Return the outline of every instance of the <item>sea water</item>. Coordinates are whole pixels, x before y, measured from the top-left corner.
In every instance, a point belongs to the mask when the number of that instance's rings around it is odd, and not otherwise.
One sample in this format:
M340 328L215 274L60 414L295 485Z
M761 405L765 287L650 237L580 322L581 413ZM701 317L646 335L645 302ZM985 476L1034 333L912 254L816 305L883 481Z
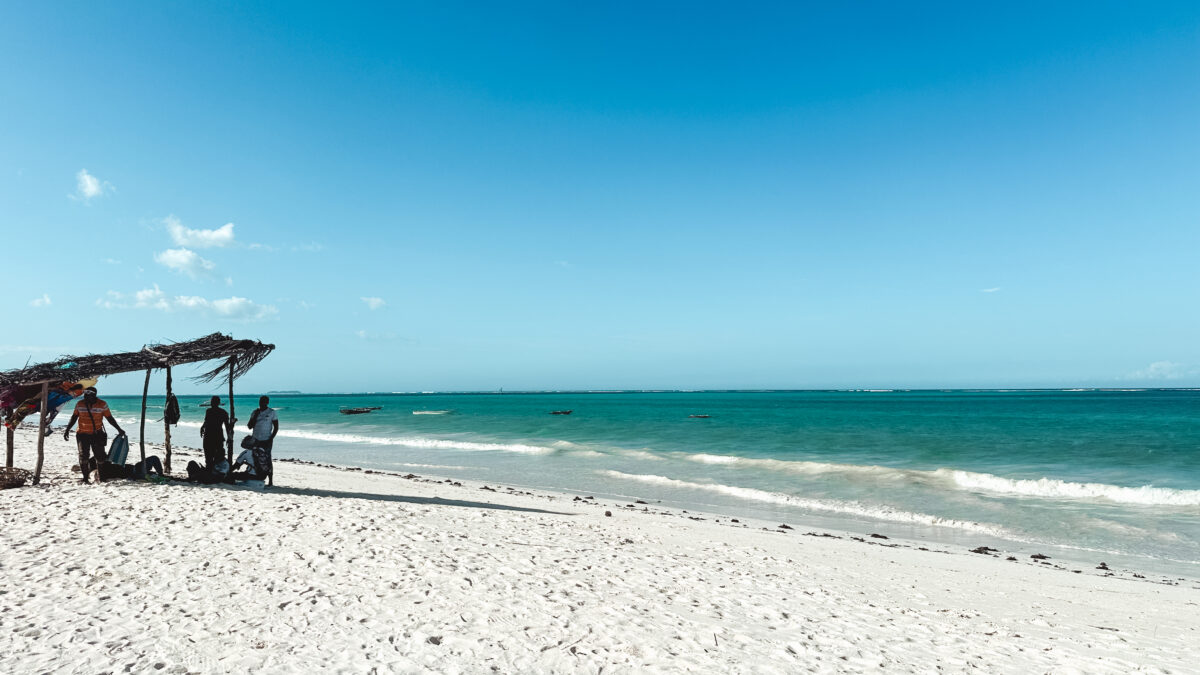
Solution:
M1037 391L631 392L585 393L274 395L281 428L274 456L563 491L631 502L636 499L705 513L763 518L797 527L825 527L955 545L985 544L1021 553L1034 552L1200 577L1200 390L1096 391ZM172 435L176 443L198 447L203 396L180 398L183 419ZM108 397L110 405L128 428L140 405L140 397ZM237 397L240 436L258 397ZM339 407L383 406L366 415L340 415ZM147 439L162 439L162 423L148 422ZM160 400L153 402L151 419L161 416Z

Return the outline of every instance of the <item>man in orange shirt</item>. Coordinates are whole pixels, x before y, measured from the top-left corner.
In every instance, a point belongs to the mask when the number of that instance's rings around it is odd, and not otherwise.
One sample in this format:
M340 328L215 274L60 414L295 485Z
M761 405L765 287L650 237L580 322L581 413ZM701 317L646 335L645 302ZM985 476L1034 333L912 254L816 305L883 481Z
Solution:
M124 432L112 416L107 403L98 397L95 386L86 388L83 398L77 403L64 433L64 439L69 439L70 431L78 419L79 429L76 437L79 456L79 464L84 475L83 482L90 483L87 471L89 455L94 456L98 466L108 460L106 452L107 438L103 424L106 419L117 430L119 435L124 436Z

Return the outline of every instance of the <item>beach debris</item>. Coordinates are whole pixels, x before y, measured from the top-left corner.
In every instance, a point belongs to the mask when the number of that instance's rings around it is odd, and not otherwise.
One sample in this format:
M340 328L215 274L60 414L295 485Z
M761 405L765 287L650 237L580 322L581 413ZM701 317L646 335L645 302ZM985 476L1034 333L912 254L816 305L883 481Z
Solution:
M611 517L613 512L605 510L605 516L607 517Z
M1110 569L1109 568L1106 563L1102 561L1099 564L1095 569L1108 571Z
M741 522L737 519L735 518L730 520L733 523L737 523Z
M780 529L786 529L788 530L795 529L790 526L786 524L781 524L777 526Z
M639 504L646 504L648 503L644 501L639 499L640 500L636 500L636 503Z
M986 546L980 546L976 548L971 550L972 553L985 554L989 555L993 553L999 553L998 549L996 549Z
M889 537L884 535L875 533L872 533L868 535L873 538L880 539L885 539L883 540L889 539Z
M442 642L442 636L431 636L426 639L427 643L435 645L440 645Z
M478 489L482 490L496 492L496 490L487 485L485 485Z
M1030 556L1031 559L1040 560L1045 560L1050 559L1050 557L1039 553L1035 553Z
M1008 561L1017 561L1018 559L1014 556L1009 556L1005 559Z

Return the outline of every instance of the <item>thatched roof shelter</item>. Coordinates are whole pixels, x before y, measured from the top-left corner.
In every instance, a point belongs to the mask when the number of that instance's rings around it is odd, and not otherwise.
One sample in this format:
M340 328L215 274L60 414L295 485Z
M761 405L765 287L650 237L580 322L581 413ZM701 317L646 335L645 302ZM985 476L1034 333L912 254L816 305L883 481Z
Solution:
M145 370L146 376L143 393L141 423L141 457L145 459L145 426L146 402L151 371L165 369L167 397L171 399L171 366L216 361L216 366L190 379L202 382L211 382L219 378L226 380L229 388L229 419L233 420L233 381L247 372L272 352L276 346L253 340L238 340L220 333L214 333L194 340L146 345L139 351L101 355L65 356L56 361L0 372L0 390L8 388L40 388L41 393L37 467L34 473L34 483L39 482L42 464L48 388L51 383L74 382L90 378ZM169 474L171 454L169 422L165 427L165 469ZM13 462L13 437L11 427L8 432L6 465L11 467ZM228 433L228 461L232 462L233 438Z
M28 366L23 368L0 372L0 387L15 385L31 385L46 382L77 381L82 379L123 373L166 368L171 366L217 360L223 361L210 370L192 378L198 381L209 382L223 375L232 380L244 374L261 361L274 349L274 345L252 340L237 340L227 335L215 333L190 341L147 345L138 351L102 355L64 356L56 361Z

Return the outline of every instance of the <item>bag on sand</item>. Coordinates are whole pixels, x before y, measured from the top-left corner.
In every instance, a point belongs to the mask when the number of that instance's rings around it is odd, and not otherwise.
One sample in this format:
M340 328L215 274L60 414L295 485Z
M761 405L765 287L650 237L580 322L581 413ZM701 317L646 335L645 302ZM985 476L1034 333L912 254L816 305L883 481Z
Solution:
M128 456L129 445L127 436L123 435L118 435L112 442L108 452L110 462L117 465L124 465Z

